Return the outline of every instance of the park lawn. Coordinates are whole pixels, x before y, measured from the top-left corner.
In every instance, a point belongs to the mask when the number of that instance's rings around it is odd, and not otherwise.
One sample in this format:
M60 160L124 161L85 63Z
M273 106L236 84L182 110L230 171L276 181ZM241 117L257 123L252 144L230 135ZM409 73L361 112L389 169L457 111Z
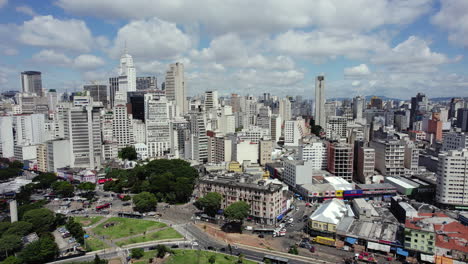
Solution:
M127 240L119 241L115 243L119 246L120 246L150 241L161 240L168 239L183 238L183 236L175 230L172 228L168 228L155 232L153 232L143 236L134 237Z
M93 236L91 236L85 239L86 250L89 252L95 251L107 248L109 248L109 247L106 243L99 239Z
M160 222L145 220L126 218L112 217L106 221L100 224L96 227L92 229L94 233L101 236L105 236L110 239L122 238L133 235L141 234L147 231L154 229L165 227L168 225ZM115 223L115 225L104 229L104 225L108 223Z
M83 227L87 227L92 225L96 223L102 219L103 219L103 216L95 216L89 217L77 216L73 218L75 219L74 220L82 225Z
M229 255L212 252L207 251L187 250L175 250L175 255L170 256L166 262L165 260L165 264L190 264L205 263L209 263L208 260L211 255L215 255L216 259L215 264L232 264L237 263L238 257L234 256L229 256ZM248 260L244 259L243 262L245 264L253 264L258 263ZM198 253L200 261L198 263Z

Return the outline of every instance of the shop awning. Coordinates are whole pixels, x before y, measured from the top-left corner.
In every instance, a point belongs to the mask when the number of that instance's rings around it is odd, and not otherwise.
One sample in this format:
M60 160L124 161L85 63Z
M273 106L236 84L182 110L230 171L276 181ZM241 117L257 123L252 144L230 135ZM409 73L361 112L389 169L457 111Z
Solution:
M434 256L432 255L420 254L420 257L422 261L431 262L429 263L434 263Z
M390 252L390 246L388 245L384 245L372 242L368 242L367 248L372 249L385 252Z
M409 255L408 251L404 250L401 248L397 248L396 253L403 256L407 256Z
M354 244L358 241L356 240L358 239L350 237L346 237L345 240L345 242L352 244Z

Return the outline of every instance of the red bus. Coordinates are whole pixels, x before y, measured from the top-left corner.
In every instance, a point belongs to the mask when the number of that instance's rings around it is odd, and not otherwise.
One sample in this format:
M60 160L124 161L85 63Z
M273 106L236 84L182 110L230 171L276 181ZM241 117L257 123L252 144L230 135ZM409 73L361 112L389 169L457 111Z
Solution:
M117 197L122 200L128 195L121 194L118 194Z
M109 203L105 203L105 204L97 206L96 205L96 210L101 210L102 209L109 208L111 204Z
M112 179L110 178L105 178L103 179L99 179L98 182L100 184L104 184L106 182L112 181Z

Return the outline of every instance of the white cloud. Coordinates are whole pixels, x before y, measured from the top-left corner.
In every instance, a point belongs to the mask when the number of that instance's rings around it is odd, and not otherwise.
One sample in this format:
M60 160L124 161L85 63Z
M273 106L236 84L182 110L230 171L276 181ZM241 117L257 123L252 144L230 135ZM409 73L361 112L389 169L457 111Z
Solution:
M429 72L438 70L435 66L451 62L451 60L444 54L431 51L428 42L415 36L410 36L408 39L391 49L382 50L374 56L371 60L372 63L386 65L388 69L397 71L408 72Z
M441 0L441 9L431 18L431 22L436 25L444 29L445 29L449 32L448 39L452 42L463 46L468 47L468 1L464 0Z
M307 57L316 61L317 62L322 62L327 59L333 59L339 56L344 56L350 58L363 58L387 45L385 41L375 36L372 36L360 34L352 34L344 32L334 31L327 32L321 31L317 31L307 32L290 30L279 35L273 40L272 45L274 49L280 52L294 56L301 57Z
M19 54L19 51L17 49L13 48L6 48L3 50L3 54L9 56L13 56Z
M32 16L36 16L37 15L36 13L30 6L26 5L20 5L22 6L17 6L16 9L17 12Z
M1 8L7 4L8 2L8 0L0 0L0 8Z
M59 53L53 50L43 50L38 53L33 55L32 59L34 62L51 64L61 66L69 66L72 62L72 61L69 57L62 53Z
M317 26L331 28L342 28L352 30L371 30L386 24L393 24L400 25L410 23L430 10L433 0L317 0L313 2L301 0L292 0L286 1L280 0L254 1L250 0L228 1L215 1L203 0L197 1L187 0L171 1L135 0L131 1L121 0L58 0L57 4L68 12L80 15L90 15L108 19L139 19L157 16L162 19L175 22L179 24L201 24L209 31L219 33L231 32L248 33L262 33L280 32L292 28L302 28L312 26Z
M35 46L64 49L85 52L90 51L94 41L91 33L84 21L73 19L66 19L62 20L54 18L54 17L50 15L48 16L36 16L31 20L25 21L23 25L19 26L19 41L24 44Z
M188 50L191 46L191 41L188 35L187 35L177 28L176 24L168 22L155 18L144 20L138 20L132 21L121 28L120 28L114 41L114 46L111 50L110 53L112 57L116 58L120 56L124 50L125 42L127 46L128 52L141 60L170 59L175 57Z
M94 69L102 66L106 64L105 63L104 60L96 56L89 54L82 54L84 55L80 55L74 59L73 64L74 62L74 67L84 70L87 69Z
M260 71L253 69L247 69L245 70L241 70L234 74L234 77L241 81L246 86L254 87L258 85L279 86L288 86L296 84L304 79L304 73L295 70L285 71Z
M367 65L365 64L360 64L360 65L353 67L345 68L344 71L345 76L365 76L370 74L371 73Z

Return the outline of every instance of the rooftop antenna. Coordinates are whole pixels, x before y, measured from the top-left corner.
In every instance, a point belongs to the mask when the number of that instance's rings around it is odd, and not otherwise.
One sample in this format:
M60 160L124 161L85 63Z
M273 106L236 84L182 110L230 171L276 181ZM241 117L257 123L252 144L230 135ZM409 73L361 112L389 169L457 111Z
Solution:
M124 44L124 54L125 54L129 53L127 51L127 42L125 39Z

